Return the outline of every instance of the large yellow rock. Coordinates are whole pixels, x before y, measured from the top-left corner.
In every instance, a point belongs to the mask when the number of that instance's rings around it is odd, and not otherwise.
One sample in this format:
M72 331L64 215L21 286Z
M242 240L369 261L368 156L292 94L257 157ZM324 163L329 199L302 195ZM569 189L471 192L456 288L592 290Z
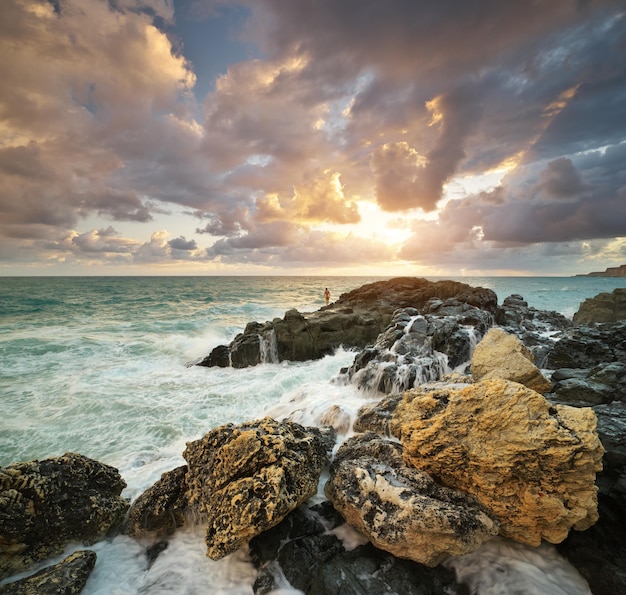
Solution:
M501 523L501 535L536 547L544 539L553 543L562 542L571 527L584 531L598 519L595 475L602 467L603 448L596 432L596 416L590 408L551 406L544 397L520 384L504 380L490 380L463 387L453 387L432 391L417 388L406 393L390 423L391 432L400 439L404 447L404 457L408 464L429 474L446 486L473 494Z
M551 382L543 376L540 370L535 366L533 353L514 335L509 334L498 328L491 328L477 345L471 358L471 373L475 380L505 379L520 383L540 393L550 392L552 388Z

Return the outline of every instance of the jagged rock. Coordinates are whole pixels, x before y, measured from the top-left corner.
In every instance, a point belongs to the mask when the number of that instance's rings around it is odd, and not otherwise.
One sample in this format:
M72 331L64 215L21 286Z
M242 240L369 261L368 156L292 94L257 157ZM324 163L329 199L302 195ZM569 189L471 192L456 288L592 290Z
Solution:
M129 503L119 496L126 484L115 468L75 453L66 453L62 457L18 463L0 469L0 578L28 569L36 562L62 551L66 544L73 541L80 541L86 544L95 543L123 521Z
M175 529L184 525L187 503L185 478L188 468L184 465L162 474L159 480L137 498L132 504L121 532L132 537L140 537L148 535L163 536L173 533Z
M324 595L330 593L340 593L346 595L387 595L391 593L400 593L408 595L422 595L446 592L464 594L466 590L456 583L454 573L442 567L430 568L408 560L399 559L367 543L347 551L333 532L345 522L327 500L320 504L310 507L304 504L290 514L278 525L253 539L250 545L251 556L258 569L258 576L254 586L255 595L263 595L278 590L287 580L291 586L309 595Z
M621 322L576 327L567 332L555 345L548 357L546 367L555 370L562 368L592 368L598 365L614 362L626 363L626 320Z
M501 522L501 535L535 547L544 539L552 543L561 543L572 527L582 531L597 521L597 502L596 473L601 470L602 446L596 432L596 417L592 409L552 405L538 393L520 384L504 380L491 380L456 388L427 391L416 389L406 392L391 423L392 432L402 441L406 463L430 474L444 485L473 495Z
M460 555L477 549L484 541L498 533L499 524L474 499L462 493L436 484L428 474L406 466L402 459L402 448L398 443L372 434L355 436L342 444L330 469L330 477L325 486L325 494L349 524L367 537L375 546L401 558L410 559L428 566L435 566L451 555Z
M379 334L388 326L395 311L401 308L422 308L432 298L436 298L451 307L450 297L461 315L463 308L495 313L497 306L497 297L492 290L481 288L473 288L466 284L450 281L431 282L424 279L407 277L372 283L341 295L336 302L313 313L305 315L295 310L288 311L283 318L263 323L253 322L227 346L216 347L211 354L202 360L198 365L243 367L256 365L263 362L298 361L317 359L334 352L340 346L362 348L375 341Z
M306 428L291 421L279 422L270 418L237 425L227 424L212 430L201 439L188 443L183 455L189 465L186 477L188 503L191 508L207 519L206 543L208 556L213 559L219 559L235 551L260 533L279 523L287 514L316 493L321 470L327 460L326 447L320 431L315 428Z
M83 589L95 565L97 556L95 552L90 550L83 550L75 552L57 564L47 567L28 577L0 587L0 592L4 595L78 595Z
M572 327L572 321L556 311L542 311L528 306L522 295L514 294L504 299L496 314L495 322L507 332L516 335L533 354L535 363L541 368L545 367L546 357L553 347L557 338L564 331Z
M355 432L374 432L383 436L391 436L389 424L402 397L402 394L393 394L385 397L379 401L365 404L358 410L356 418L353 424L353 428Z
M589 298L582 302L578 310L573 317L574 324L580 325L594 323L605 323L621 321L626 319L626 288L615 288L612 293L601 293L592 298Z
M474 351L471 362L471 372L475 380L504 379L520 383L540 393L549 392L552 388L552 384L533 363L533 356L529 349L524 346L518 338L498 328L491 328L477 345Z
M403 391L416 385L436 381L453 369L470 360L473 347L491 325L493 318L490 313L454 299L430 300L424 307L425 311L437 313L420 314L414 307L395 311L390 325L378 338L374 346L366 349L355 357L354 363L347 371L348 378L361 389L370 392L390 393Z

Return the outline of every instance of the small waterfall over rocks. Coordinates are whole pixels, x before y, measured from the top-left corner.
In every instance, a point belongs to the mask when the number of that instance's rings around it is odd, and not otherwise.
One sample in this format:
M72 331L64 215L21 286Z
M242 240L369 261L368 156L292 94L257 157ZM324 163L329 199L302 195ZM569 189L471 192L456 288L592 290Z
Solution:
M386 394L402 392L415 386L435 381L454 371L465 372L475 346L493 322L487 312L474 308L451 314L447 311L440 313L421 313L413 308L403 308L394 312L390 326L380 335L374 345L366 348L356 356L354 362L344 373L350 382L366 393L374 395L380 393ZM437 302L429 305L436 310Z
M259 334L259 341L260 359L262 364L271 363L279 363L278 347L275 329L271 328L262 334Z

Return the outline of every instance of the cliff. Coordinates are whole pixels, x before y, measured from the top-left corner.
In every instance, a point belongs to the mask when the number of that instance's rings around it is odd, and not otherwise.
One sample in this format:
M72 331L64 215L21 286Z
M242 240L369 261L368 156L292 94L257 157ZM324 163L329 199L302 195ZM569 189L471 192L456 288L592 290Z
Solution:
M602 277L626 277L626 264L615 267L609 267L603 272L592 272L587 274L577 275L576 276Z

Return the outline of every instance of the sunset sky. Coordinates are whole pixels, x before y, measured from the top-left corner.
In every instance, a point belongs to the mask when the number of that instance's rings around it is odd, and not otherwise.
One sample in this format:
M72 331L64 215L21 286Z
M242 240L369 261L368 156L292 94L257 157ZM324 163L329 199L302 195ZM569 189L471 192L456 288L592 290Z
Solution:
M0 275L236 274L439 275L572 275L626 263L626 14L624 0L232 0L0 0Z

